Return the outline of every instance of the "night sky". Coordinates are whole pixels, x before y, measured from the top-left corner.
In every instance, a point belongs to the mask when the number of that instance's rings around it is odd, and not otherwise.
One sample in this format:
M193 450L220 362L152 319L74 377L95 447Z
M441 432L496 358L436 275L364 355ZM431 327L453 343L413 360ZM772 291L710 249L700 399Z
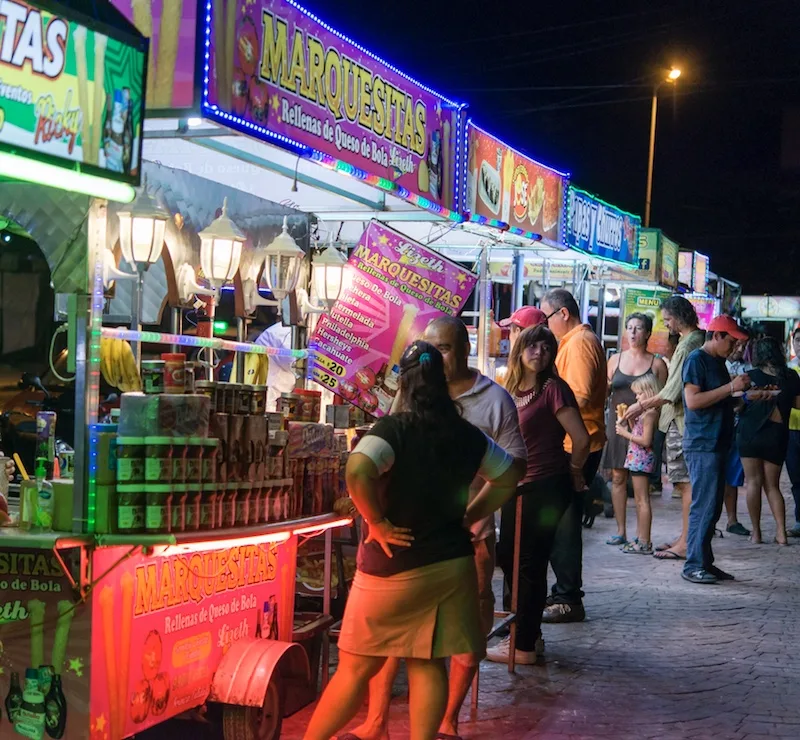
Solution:
M800 106L800 2L796 0L685 0L542 2L495 0L409 0L393 3L365 3L360 0L306 0L305 4L332 25L443 94L469 103L474 121L539 160L570 171L574 183L633 213L643 214L652 86L673 63L685 71L674 93L667 85L660 91L652 217L651 222L685 247L710 254L712 271L741 283L745 293L800 294L800 171L780 167L784 114ZM796 125L788 137L800 144Z

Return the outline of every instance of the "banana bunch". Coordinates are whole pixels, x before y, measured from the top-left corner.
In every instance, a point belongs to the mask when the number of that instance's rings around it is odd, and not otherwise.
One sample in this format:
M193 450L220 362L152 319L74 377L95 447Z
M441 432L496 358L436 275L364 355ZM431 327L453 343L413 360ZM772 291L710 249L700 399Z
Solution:
M128 342L124 340L102 337L100 348L100 370L106 382L111 386L123 392L141 391L142 387L141 379L137 368L131 348Z
M245 357L245 362L244 383L248 385L266 385L267 381L269 364L269 359L267 355L257 354L247 354ZM231 374L232 379L236 377L237 364L241 360L241 356L237 353L233 366Z

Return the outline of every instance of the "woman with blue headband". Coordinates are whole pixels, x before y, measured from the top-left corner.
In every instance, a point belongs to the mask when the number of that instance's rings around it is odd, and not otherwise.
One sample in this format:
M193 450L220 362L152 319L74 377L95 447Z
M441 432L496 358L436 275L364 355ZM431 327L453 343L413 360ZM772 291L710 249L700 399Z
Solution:
M371 678L379 672L388 657L404 658L407 664L411 736L420 740L435 740L447 705L448 686L445 659L454 655L485 652L485 637L481 630L473 546L467 526L497 510L514 492L522 470L506 452L460 416L458 405L449 396L442 355L432 344L418 340L405 351L400 362L399 399L396 412L378 421L350 455L346 472L349 493L364 522L356 576L348 598L339 641L339 667L320 700L305 735L305 740L329 740L356 715L362 704ZM478 473L489 483L467 507L470 484Z

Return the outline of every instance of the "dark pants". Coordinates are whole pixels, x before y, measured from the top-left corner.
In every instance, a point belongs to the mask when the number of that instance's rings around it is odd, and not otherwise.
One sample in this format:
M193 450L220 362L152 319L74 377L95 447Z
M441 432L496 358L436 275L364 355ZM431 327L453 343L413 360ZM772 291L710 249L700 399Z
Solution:
M692 499L689 517L687 547L687 559L683 571L687 573L701 569L708 569L715 563L711 544L715 533L715 529L723 508L726 477L727 450L720 452L709 452L693 451L687 448L684 453L691 480L692 490Z
M580 604L583 596L582 585L582 524L585 493L575 491L569 506L562 516L558 526L550 556L550 563L556 577L556 582L552 588L552 599L555 603ZM602 450L590 453L583 469L584 479L589 486L597 473L602 455Z
M557 475L526 484L518 489L518 497L522 497L522 519L520 549L518 600L516 615L517 633L517 649L524 651L534 651L535 643L541 632L541 621L547 595L547 572L548 562L557 527L573 496L569 475ZM514 536L516 518L517 496L503 506L498 549L498 561L504 573L506 583L510 586L513 572Z
M649 475L650 483L660 489L662 482L662 460L663 450L666 439L666 433L662 432L656 428L654 435L653 447L654 457L654 465L653 472Z
M791 489L795 504L795 522L800 524L800 431L796 430L790 430L786 461L787 472L791 483Z

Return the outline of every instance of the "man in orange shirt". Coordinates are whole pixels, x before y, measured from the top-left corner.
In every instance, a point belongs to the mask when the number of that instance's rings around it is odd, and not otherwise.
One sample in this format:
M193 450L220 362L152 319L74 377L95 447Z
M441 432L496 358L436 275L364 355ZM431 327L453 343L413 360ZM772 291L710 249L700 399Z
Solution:
M604 412L607 386L605 354L602 345L590 326L581 322L578 305L571 293L562 289L554 289L547 292L541 301L541 308L547 317L548 326L560 343L555 362L560 377L567 382L576 397L583 421L590 436L590 454L583 468L584 482L589 487L597 473L606 439L605 433ZM584 492L575 492L573 503L560 520L550 559L556 580L543 615L543 622L577 622L586 618L582 600L582 525ZM565 441L565 450L571 453L571 442L568 437Z

